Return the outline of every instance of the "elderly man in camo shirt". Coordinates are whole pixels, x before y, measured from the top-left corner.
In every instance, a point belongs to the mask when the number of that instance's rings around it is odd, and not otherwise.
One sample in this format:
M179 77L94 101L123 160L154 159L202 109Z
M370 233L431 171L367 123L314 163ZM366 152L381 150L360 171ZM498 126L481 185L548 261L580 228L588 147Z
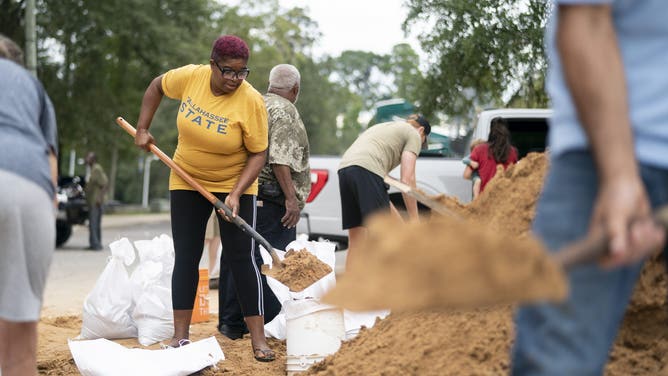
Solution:
M300 73L294 66L287 64L279 64L272 69L269 76L269 86L267 92L263 97L267 108L269 128L269 143L267 161L259 176L259 188L257 206L257 217L256 230L273 246L279 249L283 249L296 238L296 225L310 191L309 144L306 130L297 109L294 104L297 101L300 89ZM221 266L221 287L224 298L220 303L222 306L219 325L220 332L232 339L241 338L246 331L238 302L234 293L234 286L223 262ZM280 311L281 305L266 284L266 277L262 275L264 287L265 322L269 322ZM262 262L260 254L256 251L256 263L261 266Z
M269 145L267 161L259 176L258 213L257 229L273 246L282 249L296 237L296 225L310 190L309 145L306 131L297 109L294 104L297 101L300 89L300 74L294 66L286 64L274 66L270 73L268 91L264 96L269 122Z

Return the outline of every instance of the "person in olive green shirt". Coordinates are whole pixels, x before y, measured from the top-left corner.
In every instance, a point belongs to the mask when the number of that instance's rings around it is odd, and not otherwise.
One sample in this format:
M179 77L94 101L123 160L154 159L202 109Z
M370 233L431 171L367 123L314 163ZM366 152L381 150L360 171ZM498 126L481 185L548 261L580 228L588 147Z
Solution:
M108 185L108 178L101 165L97 162L97 158L94 152L89 152L86 157L86 162L90 169L90 175L85 187L86 198L89 211L89 250L102 250L101 237L101 219L103 211L104 200Z
M349 269L354 254L366 235L365 219L372 214L392 207L384 180L384 176L397 166L401 166L400 180L414 188L416 183L415 172L416 159L431 130L431 124L421 115L413 114L404 121L395 121L374 125L361 134L347 150L342 157L338 172L342 211L342 228L348 231L348 252L345 268ZM403 200L410 218L416 220L418 216L417 202L407 195L403 195Z

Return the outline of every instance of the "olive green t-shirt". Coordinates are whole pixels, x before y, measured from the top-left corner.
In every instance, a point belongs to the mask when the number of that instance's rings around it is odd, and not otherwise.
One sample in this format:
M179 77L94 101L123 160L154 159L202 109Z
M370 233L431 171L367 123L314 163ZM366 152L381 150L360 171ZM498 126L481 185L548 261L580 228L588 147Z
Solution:
M342 158L339 169L355 165L362 167L377 175L383 177L389 172L400 164L401 160L401 155L404 151L408 151L418 155L421 148L421 138L419 133L411 124L401 121L396 121L374 125L361 134L351 146L347 149Z

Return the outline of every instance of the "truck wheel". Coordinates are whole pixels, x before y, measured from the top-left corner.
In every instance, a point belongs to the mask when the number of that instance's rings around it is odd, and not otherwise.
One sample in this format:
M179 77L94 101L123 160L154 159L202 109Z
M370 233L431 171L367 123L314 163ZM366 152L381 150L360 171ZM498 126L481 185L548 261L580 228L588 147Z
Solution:
M56 221L56 247L60 247L68 240L71 235L72 231L72 225L63 221Z

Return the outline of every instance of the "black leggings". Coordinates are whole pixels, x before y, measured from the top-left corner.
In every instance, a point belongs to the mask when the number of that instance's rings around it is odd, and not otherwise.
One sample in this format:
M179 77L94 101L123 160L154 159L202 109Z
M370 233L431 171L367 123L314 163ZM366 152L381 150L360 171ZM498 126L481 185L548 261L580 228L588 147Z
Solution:
M199 277L198 272L199 262L203 252L206 225L213 208L212 204L196 191L174 190L170 192L171 204L171 220L175 254L175 262L172 278L172 292L173 310L189 310L193 309ZM219 223L223 254L230 267L235 284L237 296L244 316L264 315L264 304L260 273L254 261L255 241L232 223L222 220L219 215ZM240 198L240 206L238 215L254 228L256 216L256 196L243 194ZM226 198L227 193L214 193L222 202Z

